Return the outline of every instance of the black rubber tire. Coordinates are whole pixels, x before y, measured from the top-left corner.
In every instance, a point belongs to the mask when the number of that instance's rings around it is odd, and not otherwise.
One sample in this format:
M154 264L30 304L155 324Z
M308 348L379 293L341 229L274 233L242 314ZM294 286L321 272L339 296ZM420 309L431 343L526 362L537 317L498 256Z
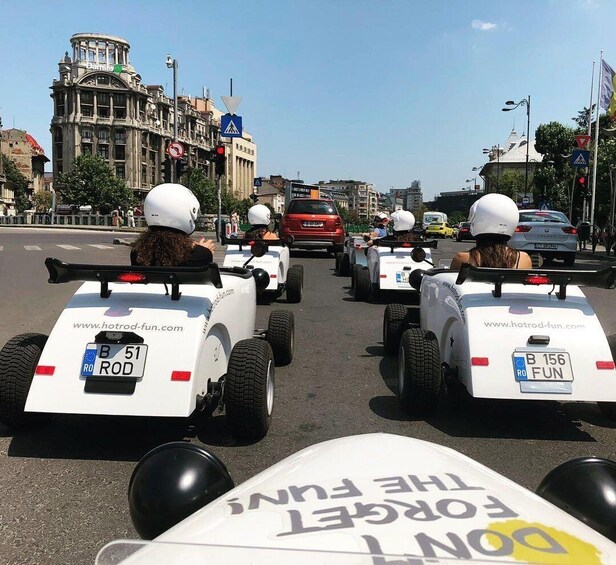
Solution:
M371 293L371 282L368 268L356 265L355 276L354 298L358 301L368 301Z
M289 311L279 310L270 312L268 323L266 338L272 349L276 366L284 366L290 364L294 355L294 339L295 335L294 322L294 314Z
M292 303L297 303L301 302L303 289L303 269L299 269L296 267L290 267L287 273L286 288L286 294L287 302Z
M252 338L237 342L231 353L227 370L224 389L224 399L227 419L232 432L233 436L239 439L259 439L265 436L270 426L273 410L273 398L272 402L272 410L268 412L268 372L270 373L272 388L274 383L274 357L270 344L263 339Z
M343 253L336 253L335 258L335 274L339 276L341 276L341 266Z
M351 272L351 268L350 257L347 253L343 253L342 258L340 263L339 272L340 276L348 277Z
M398 395L403 409L411 415L428 416L434 412L438 403L442 386L442 374L438 341L433 333L419 328L410 328L403 333L399 349L399 362Z
M569 253L564 259L564 266L567 267L571 267L575 264L576 254L574 253Z
M47 414L29 413L24 412L26 402L36 367L45 344L48 339L46 335L35 333L19 334L10 339L0 351L0 421L9 427L15 429L37 424L45 418Z
M387 305L384 313L383 322L383 343L386 352L392 354L397 353L399 347L402 334L409 326L409 319L408 310L406 306L402 304L393 303Z

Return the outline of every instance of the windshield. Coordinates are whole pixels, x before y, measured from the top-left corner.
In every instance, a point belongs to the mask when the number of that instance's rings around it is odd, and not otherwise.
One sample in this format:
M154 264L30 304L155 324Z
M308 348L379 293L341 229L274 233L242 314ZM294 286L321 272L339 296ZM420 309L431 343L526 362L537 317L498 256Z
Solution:
M539 223L552 222L564 223L569 224L569 220L567 218L562 212L554 211L529 211L527 212L521 212L519 221L520 223L527 222Z
M302 214L317 214L336 215L337 211L333 203L325 201L305 200L298 199L290 202L287 213Z

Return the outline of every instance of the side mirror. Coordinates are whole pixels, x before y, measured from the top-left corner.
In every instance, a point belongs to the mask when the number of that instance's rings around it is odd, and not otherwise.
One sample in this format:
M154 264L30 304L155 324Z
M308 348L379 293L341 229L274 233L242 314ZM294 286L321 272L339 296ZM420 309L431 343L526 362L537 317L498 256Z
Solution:
M130 480L128 497L130 514L134 527L143 539L153 539L212 501L234 488L234 483L227 469L220 459L205 449L186 442L172 442L160 446L147 453L139 462L133 472Z
M616 462L605 459L590 457L572 459L560 465L547 474L537 489L537 494L568 513L611 540L616 542L616 523L614 519L616 512L616 499L613 495L616 491Z
M263 241L255 241L251 247L251 253L253 256L258 258L263 256L267 253L268 249L267 244Z
M421 284L425 271L421 269L416 269L410 272L409 279L409 283L411 287L418 291L420 290Z
M257 292L261 292L265 290L269 285L270 281L270 277L268 273L264 269L260 268L256 268L252 270L252 274L256 284Z
M421 247L414 247L411 253L411 258L416 262L422 262L426 259L426 255L425 250Z

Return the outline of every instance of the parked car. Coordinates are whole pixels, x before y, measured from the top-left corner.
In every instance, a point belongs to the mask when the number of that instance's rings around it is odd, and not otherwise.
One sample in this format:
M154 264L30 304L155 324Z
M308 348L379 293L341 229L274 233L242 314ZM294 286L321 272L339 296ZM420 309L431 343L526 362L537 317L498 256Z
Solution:
M521 210L518 225L514 234L509 243L511 247L532 254L541 256L544 260L557 259L563 259L565 266L573 266L575 259L578 240L577 230L562 212L553 210Z
M433 222L428 225L425 233L426 237L440 237L442 238L453 237L453 229L448 223L444 222Z
M470 222L461 222L456 239L459 242L465 240L475 240L470 230Z
M298 198L291 200L285 212L280 221L279 232L281 239L289 240L291 235L293 240L290 248L315 249L325 249L329 252L338 252L343 250L345 234L342 220L332 200L318 199Z

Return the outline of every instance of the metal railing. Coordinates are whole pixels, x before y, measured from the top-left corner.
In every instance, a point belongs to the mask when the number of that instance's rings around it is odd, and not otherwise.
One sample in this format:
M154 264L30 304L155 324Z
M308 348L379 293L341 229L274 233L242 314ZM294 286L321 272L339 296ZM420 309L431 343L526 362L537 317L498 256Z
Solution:
M22 214L11 216L0 215L0 225L46 225L69 226L92 226L115 227L129 227L126 217L118 222L117 216L107 215L83 214L66 215L42 213L36 213L34 214ZM134 217L134 227L145 227L146 223L144 217Z

